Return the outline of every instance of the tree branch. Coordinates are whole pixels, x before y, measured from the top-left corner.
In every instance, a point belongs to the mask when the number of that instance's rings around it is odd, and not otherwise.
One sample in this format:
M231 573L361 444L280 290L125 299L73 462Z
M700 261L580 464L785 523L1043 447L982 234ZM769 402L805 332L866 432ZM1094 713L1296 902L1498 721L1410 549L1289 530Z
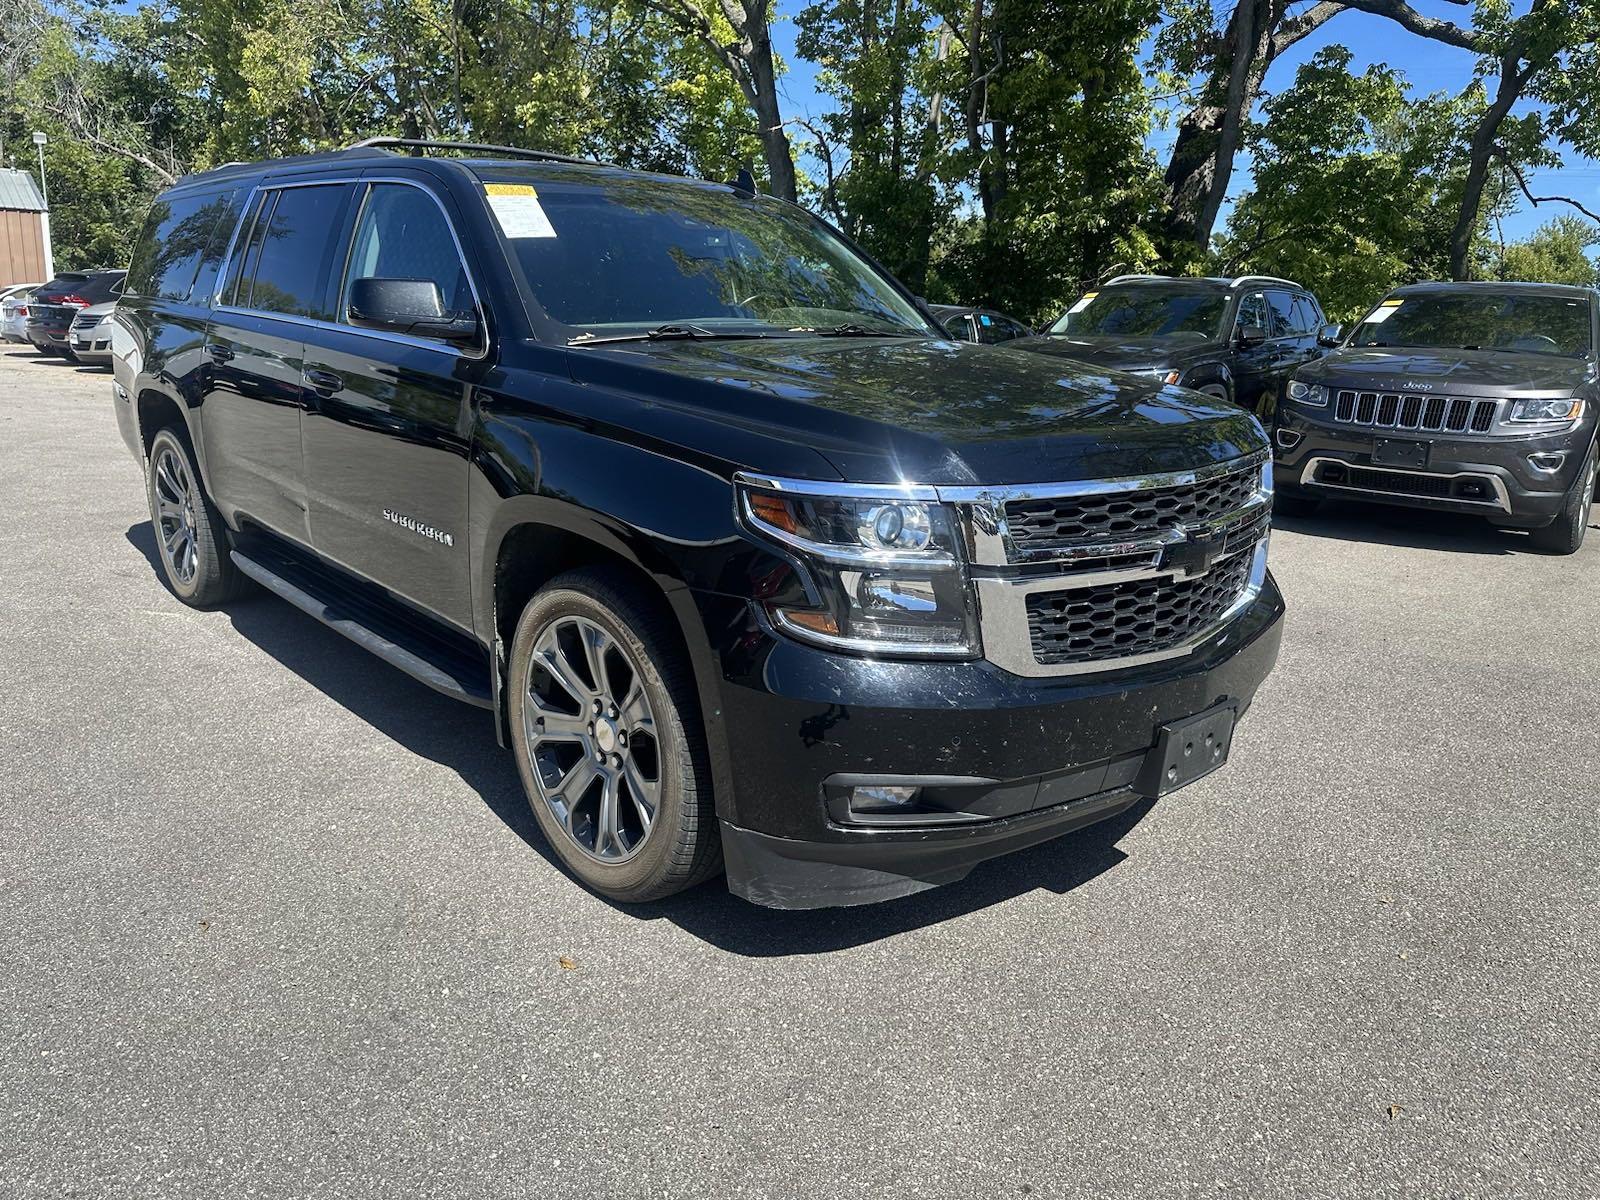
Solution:
M1449 21L1427 16L1414 9L1404 0L1343 0L1345 7L1389 18L1414 34L1479 53L1485 50L1482 37L1475 31L1465 29Z
M1521 168L1511 160L1510 155L1504 147L1497 143L1491 146L1491 152L1512 174L1526 198L1535 207L1545 203L1564 203L1576 209L1595 222L1600 223L1600 213L1591 210L1577 200L1567 196L1534 196Z

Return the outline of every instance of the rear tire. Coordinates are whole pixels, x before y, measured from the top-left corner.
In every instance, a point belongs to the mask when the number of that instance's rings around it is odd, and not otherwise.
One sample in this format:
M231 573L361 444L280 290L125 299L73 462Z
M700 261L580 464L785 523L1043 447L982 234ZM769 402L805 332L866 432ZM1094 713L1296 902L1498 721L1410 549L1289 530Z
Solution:
M1543 551L1557 555L1571 555L1580 548L1585 538L1596 487L1597 467L1600 463L1600 447L1591 447L1582 470L1567 494L1562 507L1555 520L1546 526L1531 530L1529 536L1531 544Z
M509 725L519 773L537 824L568 870L588 887L613 900L634 903L659 899L701 883L721 868L721 843L712 798L708 757L693 677L669 614L639 600L637 583L622 571L583 569L559 576L534 596L520 617L511 647L507 684Z
M170 589L184 604L201 609L213 608L235 598L246 587L246 578L231 560L226 527L200 483L200 477L186 439L170 425L154 435L147 464L147 498L163 572Z

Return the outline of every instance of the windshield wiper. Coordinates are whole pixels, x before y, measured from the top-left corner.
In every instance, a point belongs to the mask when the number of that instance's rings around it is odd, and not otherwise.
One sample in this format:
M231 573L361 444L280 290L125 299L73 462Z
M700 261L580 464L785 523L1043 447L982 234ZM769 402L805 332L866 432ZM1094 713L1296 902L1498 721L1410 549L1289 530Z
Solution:
M677 340L759 339L770 338L772 334L750 331L718 331L687 323L668 323L641 333L600 336L585 334L567 341L569 346L576 347L625 342Z
M908 337L921 336L911 330L887 330L870 328L859 323L844 323L833 327L823 328L814 328L803 330L819 336L855 337Z

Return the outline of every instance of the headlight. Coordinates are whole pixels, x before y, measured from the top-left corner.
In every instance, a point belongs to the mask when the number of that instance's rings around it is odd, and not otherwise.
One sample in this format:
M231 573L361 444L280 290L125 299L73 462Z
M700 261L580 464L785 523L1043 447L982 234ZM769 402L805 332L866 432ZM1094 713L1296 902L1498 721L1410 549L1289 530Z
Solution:
M1297 380L1291 380L1287 388L1287 396L1292 401L1310 406L1323 407L1327 406L1327 390L1319 385L1310 385Z
M814 494L819 485L795 481L750 478L738 480L739 519L753 534L791 548L803 569L806 597L766 602L773 623L796 638L835 648L885 655L969 657L979 652L970 591L953 509L932 499L925 489L884 489L883 496Z
M1581 418L1584 410L1584 402L1578 399L1536 400L1514 400L1508 420L1514 422L1541 422L1576 421Z

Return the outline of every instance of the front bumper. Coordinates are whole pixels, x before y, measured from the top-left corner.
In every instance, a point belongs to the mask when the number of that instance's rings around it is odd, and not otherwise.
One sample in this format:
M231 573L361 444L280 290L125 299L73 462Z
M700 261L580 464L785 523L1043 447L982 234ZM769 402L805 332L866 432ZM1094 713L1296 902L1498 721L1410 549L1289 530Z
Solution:
M86 331L72 330L69 339L70 347L78 357L86 362L109 362L111 358L111 332L108 325L100 325Z
M1284 605L1271 576L1247 611L1185 658L1095 675L1024 679L983 662L892 662L849 658L768 636L754 653L745 637L736 651L725 650L714 739L723 749L732 794L718 798L729 889L755 903L783 909L873 903L960 879L981 861L1093 824L1134 804L1151 790L1139 775L1161 727L1225 704L1242 714L1277 659ZM841 799L850 783L922 783L952 811L950 821L888 827L862 825Z
M1312 415L1302 406L1283 407L1274 434L1275 472L1279 490L1478 515L1503 525L1538 527L1554 519L1582 467L1583 455L1594 435L1593 421L1584 421L1571 430L1519 437L1502 436L1456 437L1432 432L1341 426ZM1426 464L1404 467L1373 463L1374 447L1379 438L1428 444ZM1530 459L1547 455L1563 456L1555 471L1539 471Z

